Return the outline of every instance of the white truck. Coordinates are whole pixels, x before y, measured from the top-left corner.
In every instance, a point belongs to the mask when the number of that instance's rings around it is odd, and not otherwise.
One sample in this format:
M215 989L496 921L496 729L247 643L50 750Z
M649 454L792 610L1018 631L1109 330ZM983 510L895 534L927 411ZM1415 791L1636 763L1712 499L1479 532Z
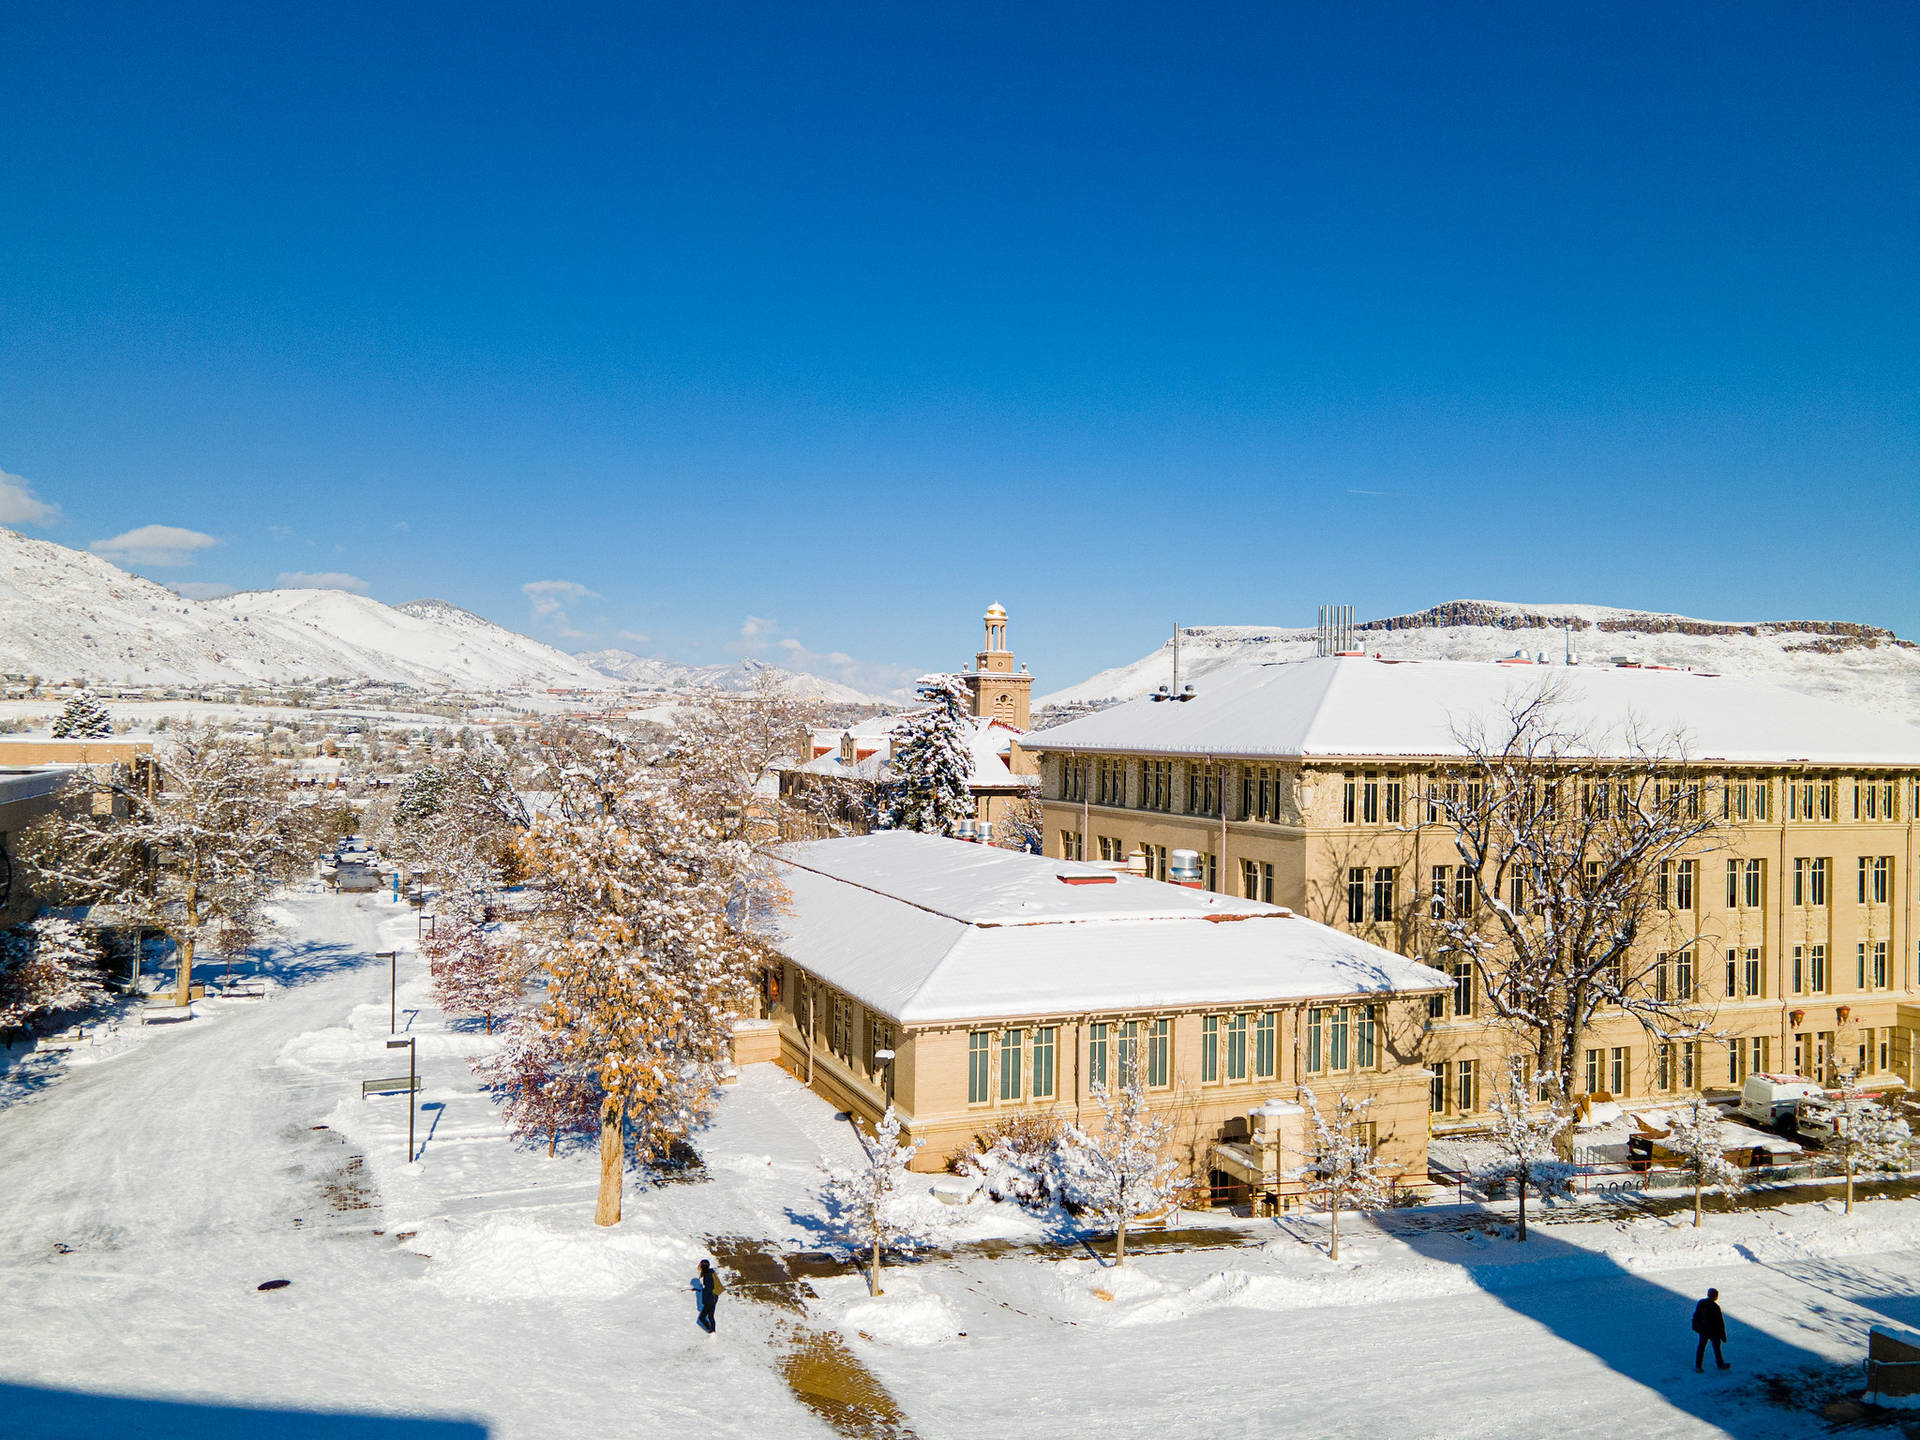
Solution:
M1755 1073L1747 1077L1736 1109L1738 1114L1752 1122L1790 1136L1797 1130L1801 1107L1807 1102L1824 1100L1826 1090L1816 1082L1801 1076Z

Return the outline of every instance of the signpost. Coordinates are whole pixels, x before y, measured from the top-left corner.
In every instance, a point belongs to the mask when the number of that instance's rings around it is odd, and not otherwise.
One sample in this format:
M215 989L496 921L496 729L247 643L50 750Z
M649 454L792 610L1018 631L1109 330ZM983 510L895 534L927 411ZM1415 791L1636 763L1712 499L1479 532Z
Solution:
M403 1090L409 1095L408 1164L415 1160L414 1147L416 1096L420 1087L416 1061L415 1036L399 1039L390 1038L386 1043L388 1049L405 1048L409 1049L409 1072L407 1076L384 1080L363 1081L363 1095L397 1093Z

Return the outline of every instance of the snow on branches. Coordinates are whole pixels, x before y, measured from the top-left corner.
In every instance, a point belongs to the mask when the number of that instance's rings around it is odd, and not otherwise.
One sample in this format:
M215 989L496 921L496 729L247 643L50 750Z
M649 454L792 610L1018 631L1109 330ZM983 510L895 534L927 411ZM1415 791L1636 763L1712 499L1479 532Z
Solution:
M1376 1208L1386 1203L1388 1196L1385 1172L1375 1156L1370 1123L1363 1119L1372 1099L1355 1100L1342 1093L1330 1115L1322 1111L1312 1090L1304 1087L1298 1092L1309 1122L1305 1164L1294 1174L1325 1197L1331 1220L1329 1259L1339 1260L1339 1221L1342 1208Z
M1559 695L1550 684L1515 700L1495 729L1468 723L1454 732L1465 754L1437 776L1420 803L1453 832L1457 861L1446 884L1430 896L1435 964L1470 967L1489 1014L1520 1037L1534 1069L1563 1098L1570 1096L1585 1033L1600 1006L1620 1008L1661 1042L1706 1034L1711 1018L1682 977L1698 973L1697 936L1677 925L1667 934L1668 917L1691 908L1704 877L1697 872L1699 841L1719 825L1702 777L1688 767L1679 740L1657 743L1635 732L1617 740L1576 733L1561 725Z
M921 677L915 688L931 708L911 714L894 730L880 822L885 827L934 834L955 834L961 821L973 818L974 804L968 782L972 772L970 694L955 676L938 674Z
M428 765L405 777L398 788L389 822L394 853L413 870L441 889L456 911L479 913L487 893L513 878L516 840L528 825L528 812L514 784L504 755L484 750L476 754L458 750L444 761Z
M24 1025L42 1016L94 1004L105 992L106 964L94 936L73 921L55 917L43 917L0 934L0 1026Z
M1529 1190L1547 1200L1570 1193L1574 1167L1560 1156L1555 1143L1573 1118L1551 1107L1532 1103L1521 1067L1510 1066L1506 1087L1489 1095L1489 1107L1496 1121L1492 1139L1498 1158L1478 1171L1477 1179L1492 1187L1514 1186L1518 1199L1518 1239L1527 1240L1527 1201Z
M597 1132L603 1095L592 1074L563 1034L545 1025L537 1015L521 1012L506 1024L500 1050L473 1062L472 1069L486 1087L502 1102L509 1131L519 1138L546 1141L549 1156L554 1154L561 1136L584 1136Z
M1167 1154L1172 1129L1170 1123L1151 1114L1142 1078L1137 1072L1116 1092L1103 1085L1093 1086L1092 1097L1103 1113L1103 1125L1097 1135L1071 1125L1058 1145L1060 1170L1065 1193L1097 1221L1116 1230L1115 1264L1124 1264L1126 1235L1129 1223L1177 1204L1185 1189L1176 1160Z
M1738 1187L1741 1179L1740 1171L1727 1159L1721 1131L1722 1120L1719 1110L1703 1100L1696 1098L1669 1119L1668 1134L1657 1143L1676 1158L1676 1167L1692 1186L1694 1195L1693 1223L1696 1228L1701 1224L1702 1194L1709 1191L1727 1193Z
M1908 1168L1908 1152L1912 1139L1909 1123L1899 1118L1873 1098L1853 1088L1857 1075L1849 1071L1841 1076L1840 1096L1826 1107L1833 1120L1834 1131L1828 1149L1840 1155L1845 1167L1846 1182L1845 1211L1852 1213L1856 1175L1861 1170L1886 1170L1903 1171Z
M165 933L178 947L177 1000L186 1004L196 950L222 924L250 928L269 883L292 873L319 853L319 810L289 802L287 788L250 744L195 732L173 745L158 761L158 770L98 767L77 771L58 809L22 834L19 851L37 893L62 903L112 906L129 920Z
M52 725L52 737L56 739L87 739L106 738L112 735L112 725L107 712L90 693L83 692L70 699Z
M510 1014L520 1006L530 968L517 945L493 927L458 918L443 927L438 926L419 947L427 957L435 1001L449 1014L481 1016L486 1033L491 1034L495 1020Z
M901 1122L891 1103L870 1138L861 1135L862 1156L844 1167L827 1167L823 1195L831 1221L870 1254L870 1293L881 1295L881 1261L884 1248L917 1245L927 1238L927 1230L913 1219L902 1204L901 1181L923 1141L901 1141Z

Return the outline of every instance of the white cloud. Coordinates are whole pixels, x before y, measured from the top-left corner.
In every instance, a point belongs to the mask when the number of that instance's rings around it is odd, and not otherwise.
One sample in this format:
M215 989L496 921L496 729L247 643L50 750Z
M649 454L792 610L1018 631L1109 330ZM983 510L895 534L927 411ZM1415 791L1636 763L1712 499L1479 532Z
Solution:
M22 477L0 471L0 524L11 525L22 524L40 526L56 523L60 519L61 511L57 504L41 500L34 493L31 482Z
M192 564L195 553L219 546L223 542L210 535L180 527L161 525L146 525L117 536L93 542L89 547L92 552L123 563L160 567L180 567Z
M618 632L618 638L634 644L650 644L648 635L640 632L628 630L622 630Z
M533 619L550 627L562 638L575 639L584 638L586 632L574 628L566 609L584 600L603 598L585 585L568 580L542 580L524 583L521 588L530 601Z
M342 572L283 572L276 578L276 588L327 589L346 591L363 595L370 593L370 586L368 582L353 575Z
M166 587L175 593L192 600L208 600L220 598L237 593L235 586L217 582L176 582Z
M870 693L906 694L923 669L879 662L862 661L844 652L815 652L794 636L780 635L778 621L766 617L748 616L740 627L739 639L728 644L727 649L738 655L766 656L772 651L772 661L784 669L830 679Z

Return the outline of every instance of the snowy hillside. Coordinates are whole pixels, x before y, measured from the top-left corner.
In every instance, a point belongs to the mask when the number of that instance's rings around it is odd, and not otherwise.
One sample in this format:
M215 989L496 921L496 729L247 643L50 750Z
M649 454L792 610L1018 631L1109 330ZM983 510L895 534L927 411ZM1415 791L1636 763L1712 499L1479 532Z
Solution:
M652 692L675 694L711 689L732 692L749 691L762 671L779 677L787 691L797 698L835 704L895 704L889 697L870 695L834 681L766 665L749 658L733 664L694 666L615 648L575 654L574 659L604 675Z
M60 680L79 676L102 683L167 685L361 678L424 688L509 689L551 685L608 686L609 680L560 651L438 601L423 601L398 609L337 590L284 590L246 593L212 601L192 601L95 556L0 528L0 670Z
M1920 723L1920 646L1877 628L1848 622L1805 621L1723 622L1589 605L1533 605L1480 601L1453 601L1413 614L1360 623L1357 643L1367 651L1397 658L1498 659L1522 650L1561 659L1570 645L1583 664L1607 664L1624 655L1648 663L1690 666L1719 673L1749 677L1813 696L1840 700ZM1316 634L1312 628L1201 626L1181 629L1180 682L1199 684L1208 673L1232 665L1304 658L1315 654ZM1142 696L1171 679L1171 640L1144 658L1035 700L1036 706L1087 705Z

